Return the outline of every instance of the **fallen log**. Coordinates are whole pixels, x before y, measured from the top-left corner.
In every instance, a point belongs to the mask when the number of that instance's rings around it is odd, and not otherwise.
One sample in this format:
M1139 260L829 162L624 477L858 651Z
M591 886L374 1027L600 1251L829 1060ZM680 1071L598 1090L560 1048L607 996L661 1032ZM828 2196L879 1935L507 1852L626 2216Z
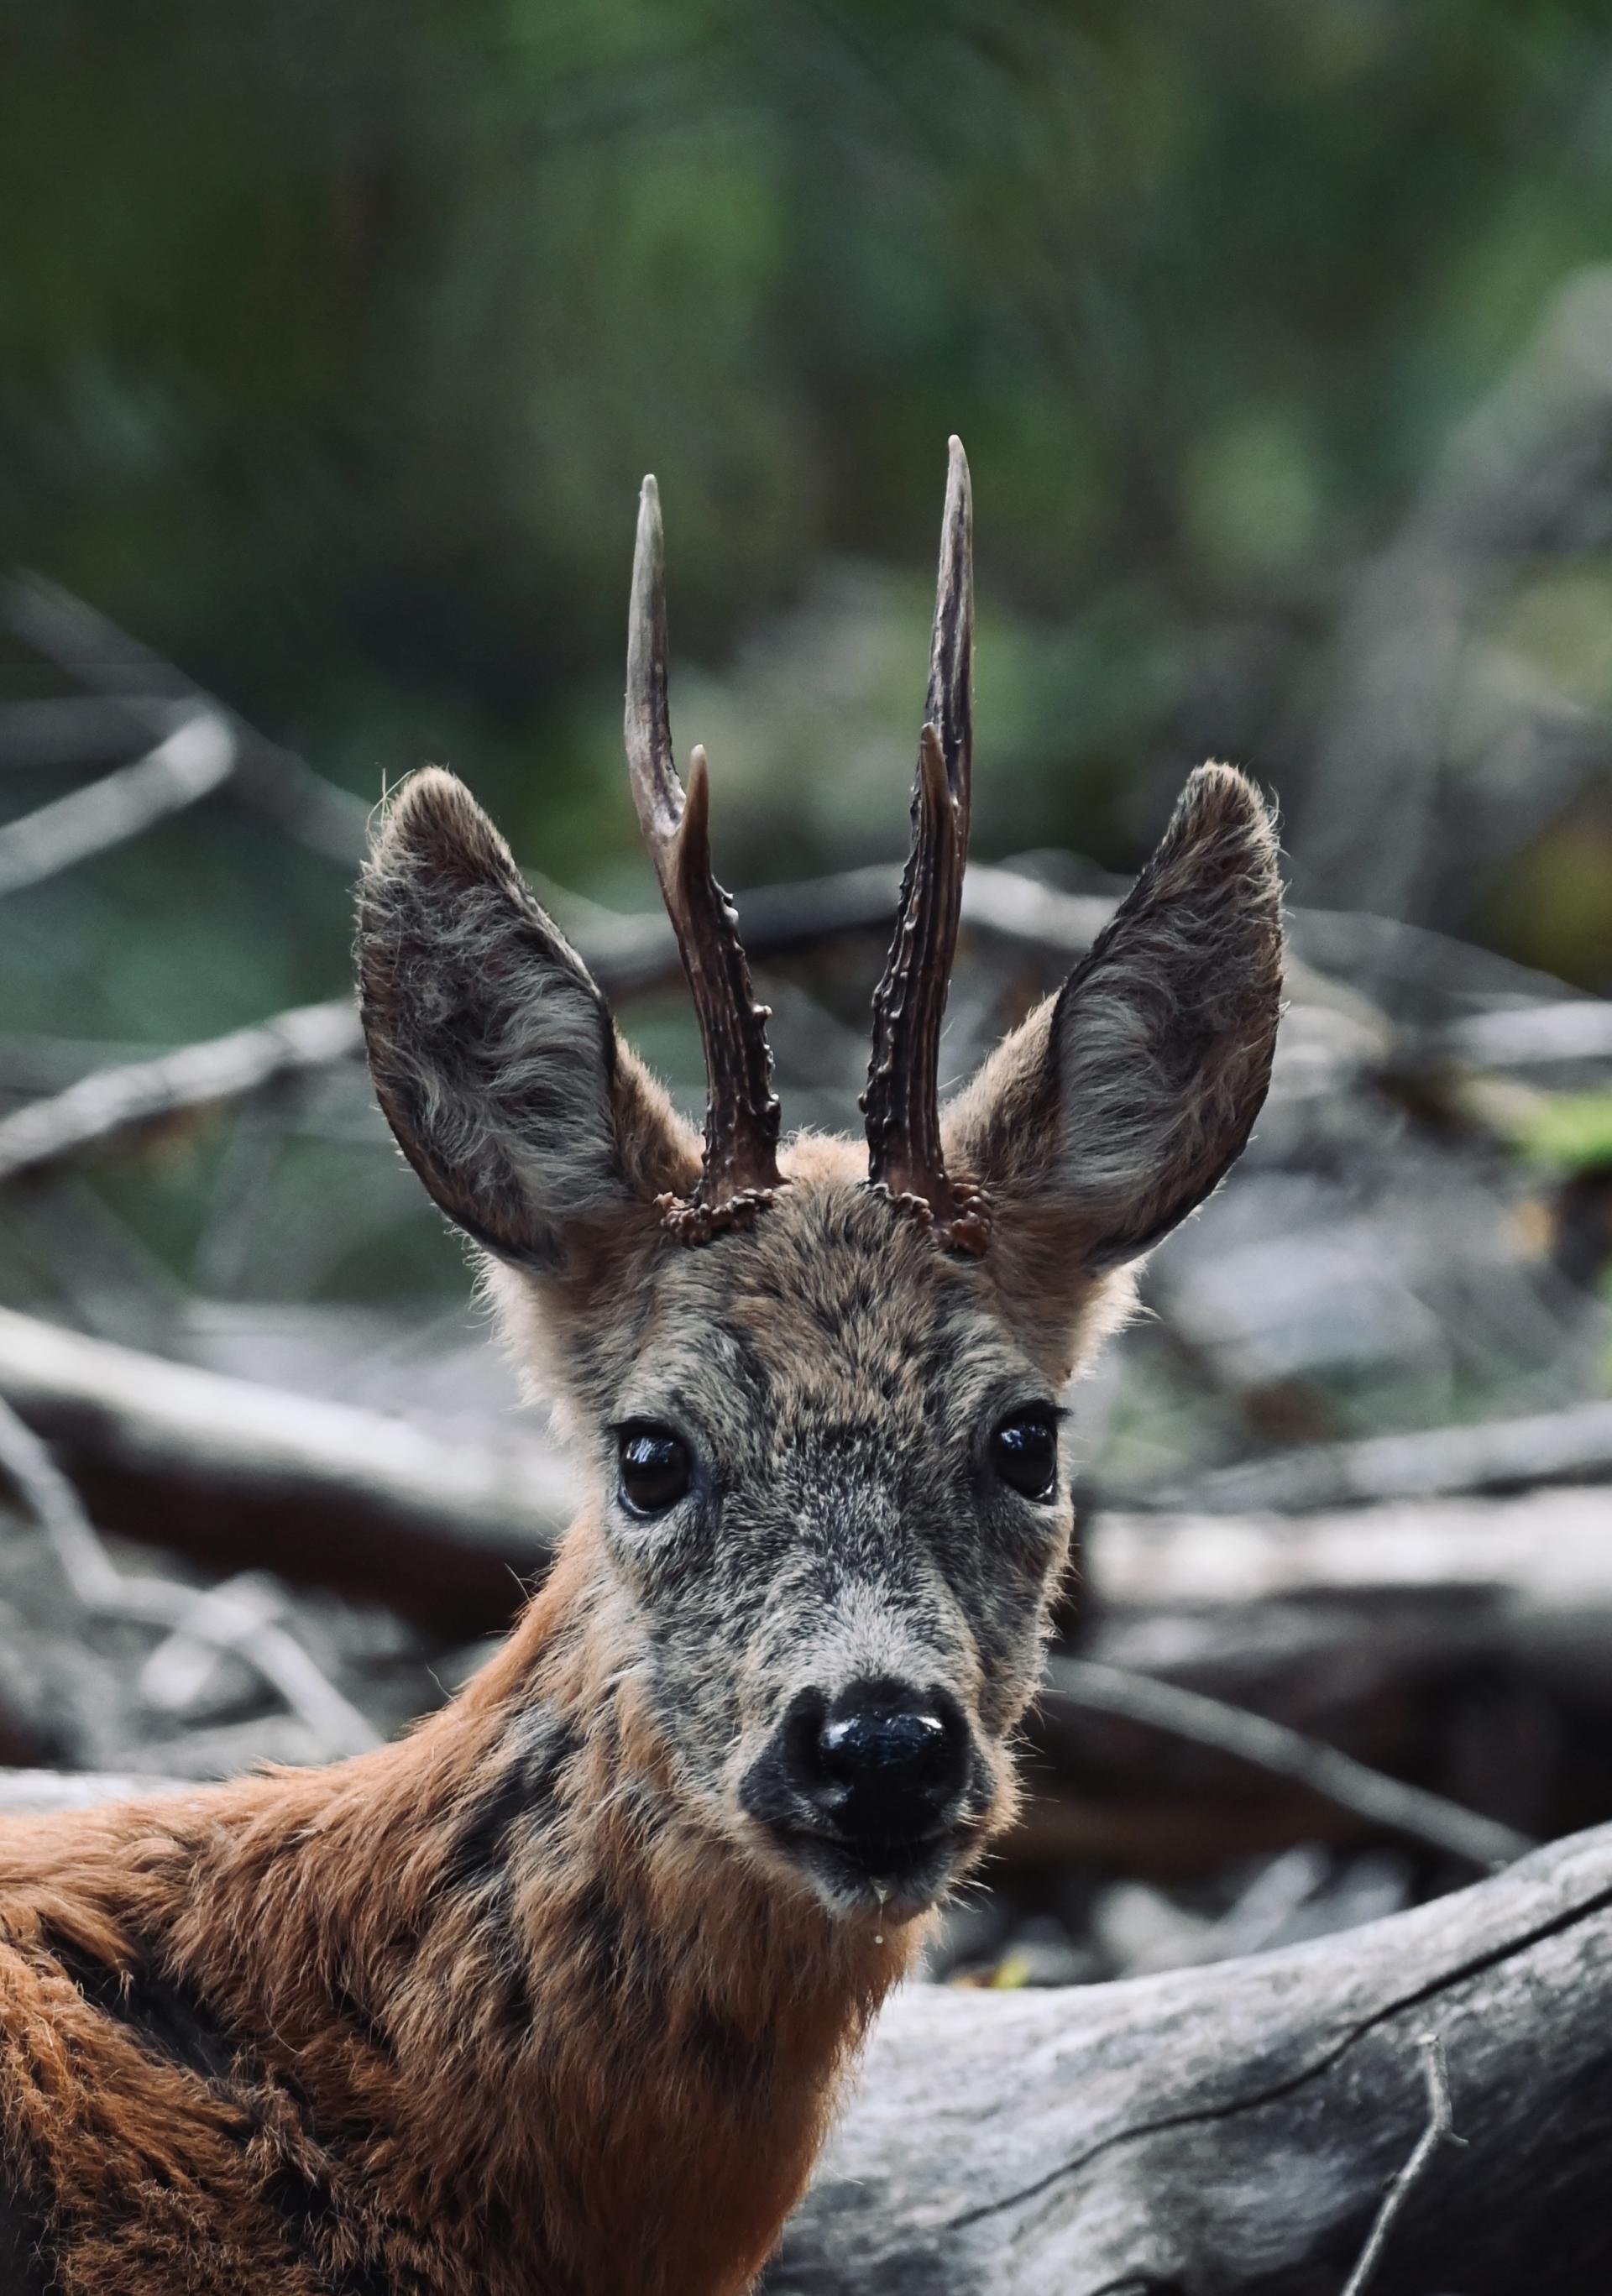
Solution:
M1612 1640L1612 1497L1604 1488L1541 1488L1518 1496L1402 1501L1300 1516L1101 1513L1087 1531L1082 1555L1082 1603L1088 1620L1100 1620L1106 1659L1173 1671L1197 1686L1232 1698L1257 1687L1260 1672L1302 1662L1320 1695L1328 1657L1353 1642L1359 1694L1410 1669L1499 1662L1602 1710L1612 1704L1605 1653ZM1282 1630L1239 1630L1257 1607Z
M1605 1720L1612 1710L1612 1548L1604 1492L1560 1488L1515 1498L1427 1501L1301 1518L1100 1514L1086 1532L1078 1590L1065 1622L1071 1651L1131 1677L1205 1693L1538 1836L1563 1833L1596 1820L1606 1811ZM1016 1864L1107 1863L1164 1882L1297 1841L1358 1838L1371 1829L1195 1743L1073 1709L1053 1694L1041 1700L1032 1727L1038 1788L1005 1852Z
M1520 1496L1384 1500L1369 1507L1335 1507L1298 1517L1250 1510L1233 1516L1192 1509L1157 1513L1102 1509L1089 1524L1082 1546L1082 1575L1096 1597L1106 1603L1168 1609L1217 1606L1313 1595L1334 1599L1378 1591L1410 1595L1421 1589L1503 1591L1517 1601L1545 1606L1612 1603L1612 1494L1602 1488L1542 1488Z
M507 1433L472 1444L451 1443L415 1424L182 1365L0 1309L0 1394L54 1450L96 1524L176 1550L224 1572L260 1567L419 1616L448 1637L506 1624L522 1598L522 1580L541 1572L570 1511L572 1480L555 1454L530 1438Z
M1526 1417L1312 1446L1223 1467L1146 1496L1148 1505L1229 1513L1321 1510L1442 1495L1498 1493L1552 1484L1612 1480L1612 1401L1598 1400Z
M91 1808L111 1802L194 1791L187 1783L168 1776L98 1772L76 1773L41 1768L0 1768L0 1818L38 1816L80 1808Z
M854 2097L817 2181L763 2284L767 2296L1282 2296L1340 2290L1365 2246L1390 2183L1413 2153L1428 2123L1420 2037L1442 2038L1459 2146L1442 2146L1403 2198L1370 2283L1375 2296L1581 2296L1612 2270L1612 2215L1605 2205L1605 2169L1612 2137L1612 1827L1563 1840L1476 1887L1375 1923L1269 1956L1106 1986L1012 1995L917 1988L898 1997L881 2021Z

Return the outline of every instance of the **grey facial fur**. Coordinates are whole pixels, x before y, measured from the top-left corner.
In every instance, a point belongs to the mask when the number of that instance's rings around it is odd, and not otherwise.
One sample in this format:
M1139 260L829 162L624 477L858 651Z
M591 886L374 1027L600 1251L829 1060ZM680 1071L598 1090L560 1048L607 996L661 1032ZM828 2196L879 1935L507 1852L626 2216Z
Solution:
M752 1781L792 1703L806 1693L830 1702L852 1685L875 1678L950 1693L969 1718L972 1777L948 1864L978 1837L1006 1784L1001 1750L1033 1686L1049 1591L1066 1553L1071 1516L1065 1487L1049 1501L1025 1499L998 1479L988 1457L991 1432L1011 1410L1055 1399L1047 1374L1002 1325L985 1275L934 1249L925 1233L852 1181L791 1187L756 1231L672 1259L663 1271L649 1329L621 1370L604 1422L660 1421L683 1435L697 1464L687 1496L655 1520L641 1521L614 1496L604 1517L610 1554L650 1631L646 1658L658 1718L691 1794L763 1856L777 1855ZM599 1476L610 1486L614 1455L601 1446Z

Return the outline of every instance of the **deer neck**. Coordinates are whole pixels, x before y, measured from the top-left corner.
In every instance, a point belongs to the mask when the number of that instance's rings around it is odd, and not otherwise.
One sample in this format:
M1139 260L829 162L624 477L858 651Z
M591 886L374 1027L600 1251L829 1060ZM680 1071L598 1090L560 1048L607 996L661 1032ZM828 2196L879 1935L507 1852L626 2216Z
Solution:
M395 2198L415 2220L459 2222L487 2288L628 2289L655 2296L708 2296L748 2286L804 2185L844 2070L884 1992L910 1963L916 1935L831 1922L802 1887L770 1878L686 1807L653 1726L636 1704L592 1600L583 1554L565 1557L513 1639L458 1701L407 1741L321 1777L251 1782L242 1826L226 1829L192 1937L175 1940L207 1994L300 2084L316 2131L377 2120L399 2162ZM251 1808L272 1788L308 1805L290 1827L254 1824ZM254 1961L218 1947L240 1924L267 1941Z

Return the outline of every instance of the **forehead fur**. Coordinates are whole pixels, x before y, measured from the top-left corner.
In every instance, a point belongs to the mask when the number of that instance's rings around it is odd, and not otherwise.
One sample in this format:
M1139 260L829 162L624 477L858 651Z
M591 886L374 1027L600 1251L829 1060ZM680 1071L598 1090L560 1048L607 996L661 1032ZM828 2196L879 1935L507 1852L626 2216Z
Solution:
M518 1345L547 1326L547 1353L578 1406L595 1420L685 1413L695 1423L730 1419L735 1438L775 1441L793 1425L872 1429L894 1418L917 1428L948 1408L964 1416L1014 1380L1058 1388L1129 1298L1122 1278L1086 1278L1082 1308L1053 1339L1011 1276L1022 1270L945 1250L925 1226L867 1187L865 1152L849 1141L808 1135L789 1144L780 1160L789 1184L752 1225L693 1248L657 1236L603 1283L596 1268L562 1287L505 1278ZM777 1415L757 1419L758 1403Z

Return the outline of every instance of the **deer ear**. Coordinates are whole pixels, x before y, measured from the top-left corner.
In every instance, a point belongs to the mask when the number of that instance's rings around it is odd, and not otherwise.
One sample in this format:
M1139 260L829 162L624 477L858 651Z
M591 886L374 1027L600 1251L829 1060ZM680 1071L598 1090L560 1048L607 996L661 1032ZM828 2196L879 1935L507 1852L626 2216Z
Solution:
M376 1096L405 1154L440 1207L477 1242L508 1261L550 1273L564 1264L570 1232L665 1191L685 1192L698 1171L697 1144L617 1033L604 997L578 955L528 890L502 838L456 777L433 767L411 778L391 802L362 879L357 950L363 1022Z
M1041 1282L1139 1258L1204 1201L1243 1149L1267 1092L1279 1008L1282 948L1281 896L1274 830L1262 798L1239 771L1213 764L1192 774L1161 843L1112 920L1059 991L1009 1037L947 1114L947 1167L978 1180L994 1205L993 1242L1036 1239L1061 1265L1042 1269Z

